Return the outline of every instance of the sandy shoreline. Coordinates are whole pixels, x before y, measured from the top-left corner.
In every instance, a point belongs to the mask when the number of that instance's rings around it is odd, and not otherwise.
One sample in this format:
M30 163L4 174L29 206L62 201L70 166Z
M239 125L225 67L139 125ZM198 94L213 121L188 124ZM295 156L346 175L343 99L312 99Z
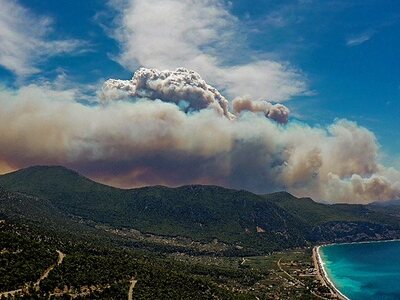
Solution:
M319 250L321 246L315 246L313 249L313 261L315 266L317 270L317 278L321 281L323 285L328 287L333 295L335 295L338 299L345 300L351 300L346 296L338 289L336 287L330 279L324 267L324 264L320 254ZM400 242L400 239L393 239L389 240L376 240L356 242L333 243L328 244L323 246L329 247L330 246L337 245L360 244L375 243L396 242Z
M324 286L327 286L331 292L331 294L335 296L337 299L344 300L350 300L350 299L337 289L333 283L329 278L325 270L323 261L322 260L320 255L319 250L321 246L315 246L313 249L313 261L317 271L317 276Z

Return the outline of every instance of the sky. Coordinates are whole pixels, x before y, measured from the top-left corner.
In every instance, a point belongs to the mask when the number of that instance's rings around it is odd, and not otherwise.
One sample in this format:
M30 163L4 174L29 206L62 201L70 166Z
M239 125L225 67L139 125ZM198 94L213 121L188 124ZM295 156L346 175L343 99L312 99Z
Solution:
M400 194L400 140L398 136L400 104L400 2L393 0L333 1L211 0L85 0L0 0L0 147L0 171L5 172L35 164L61 164L75 169L96 180L121 187L163 184L174 186L192 183L215 184L262 193L284 189L300 196L310 196L320 201L361 203L398 198ZM221 121L211 113L223 115Z

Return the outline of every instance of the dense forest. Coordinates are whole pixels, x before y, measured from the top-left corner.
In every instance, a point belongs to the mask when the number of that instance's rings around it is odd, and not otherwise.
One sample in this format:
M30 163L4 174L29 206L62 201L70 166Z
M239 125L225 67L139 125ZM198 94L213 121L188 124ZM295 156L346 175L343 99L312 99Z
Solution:
M399 217L394 208L375 205L324 205L305 198L297 198L285 192L263 195L257 195L244 191L236 191L214 186L187 186L178 188L152 187L130 190L122 190L99 184L62 167L33 167L0 177L0 219L0 297L11 297L25 299L260 299L311 299L333 297L318 281L311 259L311 248L317 243L390 239L400 237Z

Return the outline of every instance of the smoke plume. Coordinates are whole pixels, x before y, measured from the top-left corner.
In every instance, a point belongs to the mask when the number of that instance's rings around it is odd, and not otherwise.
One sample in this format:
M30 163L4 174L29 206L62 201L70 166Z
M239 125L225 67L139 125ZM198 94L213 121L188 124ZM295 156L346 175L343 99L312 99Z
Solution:
M167 102L171 102L192 110L198 110L209 107L213 107L218 112L230 118L232 117L228 110L228 102L226 98L221 95L219 91L205 82L198 73L183 68L179 68L174 71L160 71L156 69L150 69L142 68L136 72L131 80L119 80L111 79L105 82L103 86L101 97L104 100L126 99L127 97L136 98L145 98L154 100L158 99Z
M62 165L75 169L87 176L105 183L123 187L163 184L173 186L196 183L220 185L263 193L286 189L298 196L310 196L317 200L336 202L365 203L373 201L400 198L400 171L379 164L379 146L373 133L351 121L339 120L325 128L287 121L288 109L265 102L253 102L249 100L235 100L232 104L234 114L229 111L230 103L216 90L203 81L196 73L182 69L173 72L142 69L129 81L110 80L105 83L99 103L87 105L77 102L76 90L62 90L46 85L29 85L16 90L2 89L0 93L0 165L15 169L37 164Z
M233 104L233 109L237 114L243 111L257 112L261 112L265 114L265 116L277 122L285 125L288 121L290 110L285 106L281 104L273 104L269 102L265 101L253 101L249 99L245 98L237 98L233 100L232 106Z

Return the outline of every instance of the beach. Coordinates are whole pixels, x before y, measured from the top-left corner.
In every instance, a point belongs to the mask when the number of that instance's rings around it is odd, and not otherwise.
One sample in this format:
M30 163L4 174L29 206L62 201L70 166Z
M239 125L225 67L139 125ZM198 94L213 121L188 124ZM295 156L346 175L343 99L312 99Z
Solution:
M335 286L329 278L324 268L323 262L320 255L319 250L321 246L315 246L313 249L313 262L315 267L317 271L317 278L321 281L322 285L328 287L332 295L336 298L342 300L350 300L350 299L340 292Z

